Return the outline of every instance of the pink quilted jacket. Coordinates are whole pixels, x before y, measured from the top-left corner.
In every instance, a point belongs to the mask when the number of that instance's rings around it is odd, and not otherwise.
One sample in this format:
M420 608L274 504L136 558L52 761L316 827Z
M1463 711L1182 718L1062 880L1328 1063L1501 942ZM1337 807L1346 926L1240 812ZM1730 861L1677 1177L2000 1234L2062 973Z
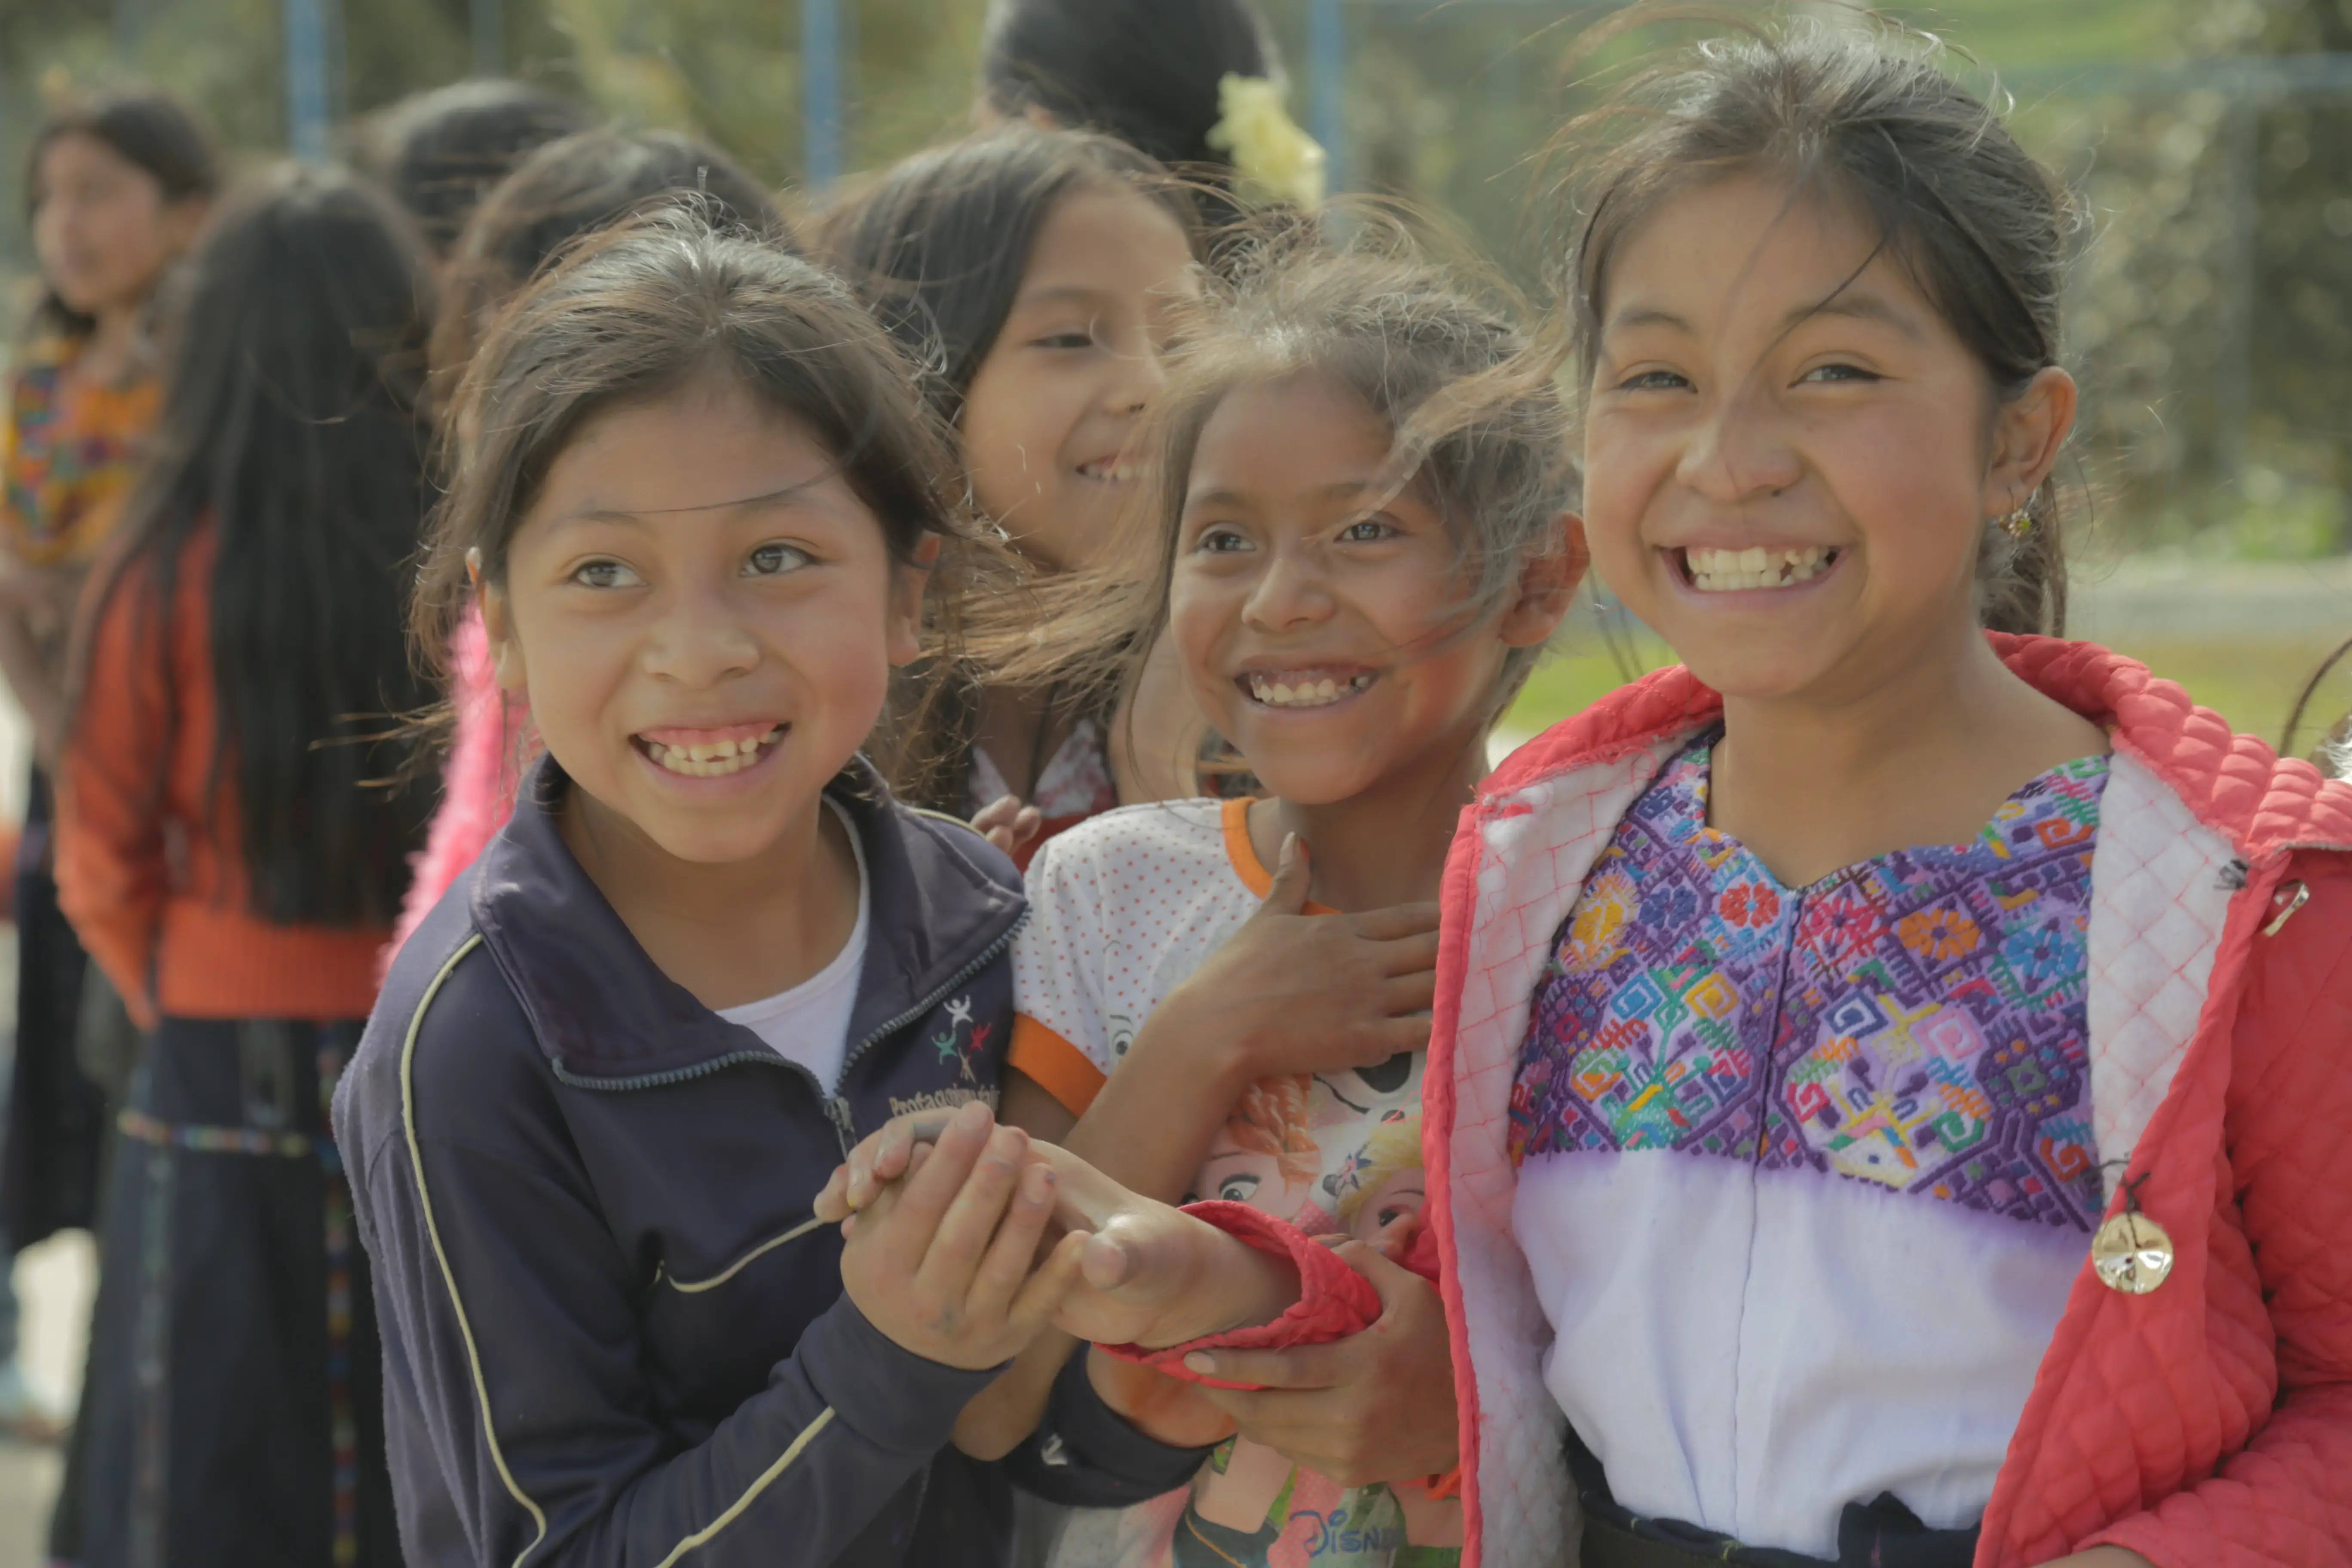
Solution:
M2094 868L2088 947L2094 1129L2117 1207L2126 1179L2179 1249L2175 1271L2150 1295L2124 1296L2102 1285L2085 1259L2020 1422L1985 1516L1976 1568L2026 1568L2098 1543L2126 1546L2165 1568L2338 1568L2352 1563L2352 790L2240 735L2138 665L2088 644L1996 637L1995 645L2019 675L2112 731L2115 752ZM1506 1149L1507 1105L1537 978L1588 868L1657 768L1719 710L1719 700L1678 668L1628 687L1516 752L1465 813L1445 875L1444 940L1425 1107L1431 1198L1459 1387L1470 1568L1522 1568L1573 1563L1580 1525L1560 1449L1562 1420L1539 1375L1548 1329L1509 1226L1514 1170Z

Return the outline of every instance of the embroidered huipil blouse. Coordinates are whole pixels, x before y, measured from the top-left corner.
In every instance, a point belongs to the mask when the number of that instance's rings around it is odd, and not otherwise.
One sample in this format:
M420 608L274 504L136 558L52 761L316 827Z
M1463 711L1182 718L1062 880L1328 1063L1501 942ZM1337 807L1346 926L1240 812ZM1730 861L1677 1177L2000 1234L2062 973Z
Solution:
M34 346L8 380L6 419L0 426L0 521L8 548L23 562L39 566L87 564L103 542L137 474L142 447L161 409L161 383L145 373L120 387L100 384L69 374L82 346L78 340L50 339Z
M1661 772L1591 869L1537 993L1512 1103L1511 1154L1520 1166L1513 1219L1554 1334L1545 1380L1624 1507L1641 1516L1684 1521L1752 1544L1834 1558L1841 1510L1891 1492L1932 1529L1965 1529L1978 1520L2102 1207L2089 1102L2084 935L2105 758L2078 760L2039 776L2012 795L1972 843L1895 852L1790 889L1738 841L1706 825L1710 734Z

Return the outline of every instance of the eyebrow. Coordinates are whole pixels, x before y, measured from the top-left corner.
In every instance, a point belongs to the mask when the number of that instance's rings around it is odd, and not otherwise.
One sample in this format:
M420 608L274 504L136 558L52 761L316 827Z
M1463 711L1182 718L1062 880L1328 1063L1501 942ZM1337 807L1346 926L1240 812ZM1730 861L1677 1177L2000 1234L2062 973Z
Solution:
M1249 505L1254 498L1244 492L1226 488L1220 488L1188 493L1184 508L1188 512L1198 507ZM1344 480L1319 487L1307 493L1316 500L1343 500L1374 491L1378 487L1373 478Z
M1919 326L1910 313L1874 292L1865 289L1843 289L1815 305L1793 309L1784 319L1784 331L1792 331L1812 318L1829 316L1875 322L1916 339L1920 335Z
M1017 310L1071 302L1095 304L1111 298L1108 291L1083 284L1069 284L1047 287L1024 292L1017 296L1013 308Z
M1780 331L1782 337L1811 320L1825 316L1875 322L1916 339L1920 336L1919 327L1911 315L1873 291L1846 289L1813 304L1794 307L1783 317ZM1613 316L1604 326L1604 332L1639 327L1662 327L1696 336L1696 330L1686 318L1664 308L1642 307L1626 310Z
M793 506L795 497L820 485L827 475L821 475L772 490L742 498L684 506L632 510L619 508L589 508L564 513L548 520L551 528L583 523L597 522L643 527L655 518L689 513Z

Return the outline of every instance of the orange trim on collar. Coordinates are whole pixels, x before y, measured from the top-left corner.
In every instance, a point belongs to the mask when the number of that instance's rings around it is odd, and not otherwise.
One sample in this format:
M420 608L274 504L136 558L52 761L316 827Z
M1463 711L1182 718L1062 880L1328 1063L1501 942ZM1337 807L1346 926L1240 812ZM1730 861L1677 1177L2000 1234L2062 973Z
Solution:
M1221 810L1223 839L1232 868L1255 896L1264 900L1271 891L1272 877L1257 856L1248 830L1248 810L1254 800L1247 797L1224 801Z
M1221 824L1224 847L1232 868L1250 891L1262 900L1271 893L1273 878L1258 857L1249 833L1248 810L1255 802L1254 797L1225 800L1221 810ZM1309 900L1303 908L1303 913L1318 915L1339 912L1332 907Z

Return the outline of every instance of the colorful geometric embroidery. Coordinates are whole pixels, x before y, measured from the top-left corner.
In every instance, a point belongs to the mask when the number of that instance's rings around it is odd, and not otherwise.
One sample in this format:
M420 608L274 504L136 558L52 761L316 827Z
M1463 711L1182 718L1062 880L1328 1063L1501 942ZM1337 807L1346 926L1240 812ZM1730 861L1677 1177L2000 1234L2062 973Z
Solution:
M68 383L68 373L77 344L54 339L34 346L10 382L7 415L11 428L0 445L0 513L8 522L16 553L34 565L84 561L100 544L137 472L139 450L160 408L160 383L146 375L121 388Z
M2089 1111L2084 951L2091 867L2107 761L2088 757L2051 770L2012 795L1971 844L1904 850L1846 868L1802 889L1783 889L1741 844L1706 824L1710 735L1675 760L1635 805L1591 872L1538 989L1511 1108L1513 1159L1551 1152L1664 1150L1746 1160L1764 1169L1813 1169L2034 1223L2091 1230L2102 1205Z

